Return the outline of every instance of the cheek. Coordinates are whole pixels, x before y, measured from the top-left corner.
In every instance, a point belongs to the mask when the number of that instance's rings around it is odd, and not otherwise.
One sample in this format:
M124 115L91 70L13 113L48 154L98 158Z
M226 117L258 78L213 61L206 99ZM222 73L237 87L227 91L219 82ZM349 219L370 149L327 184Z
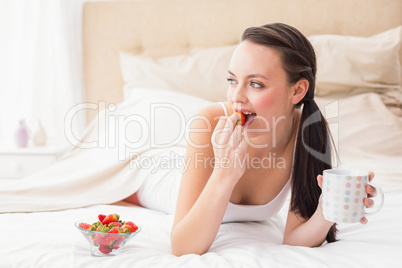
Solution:
M282 116L287 114L286 109L286 100L283 96L276 94L268 94L263 96L259 96L259 98L255 98L254 101L253 105L259 115L264 116L267 120L271 120L273 118L278 118Z
M255 109L259 111L259 113L263 114L268 113L272 113L273 111L269 108L273 108L274 107L276 102L274 97L269 95L268 95L260 97L256 98L255 97L254 103L253 101Z

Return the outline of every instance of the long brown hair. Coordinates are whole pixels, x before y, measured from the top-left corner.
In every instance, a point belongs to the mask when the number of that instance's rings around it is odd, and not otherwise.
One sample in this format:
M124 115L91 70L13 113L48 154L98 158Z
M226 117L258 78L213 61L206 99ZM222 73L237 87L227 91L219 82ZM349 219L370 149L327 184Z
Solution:
M274 49L279 52L283 68L287 76L288 82L291 86L302 78L308 79L309 85L308 91L304 97L296 106L297 109L303 104L301 117L298 130L293 167L292 178L292 188L290 210L305 219L309 219L313 215L317 208L321 191L316 179L317 175L322 174L323 170L331 168L332 166L331 138L327 122L321 113L314 99L316 68L316 58L314 50L307 38L299 31L293 27L282 23L276 23L260 26L262 27L252 27L245 30L242 37L242 41L247 40L256 44L267 46ZM333 242L337 240L336 237L337 229L335 223L330 229L326 237L327 242Z

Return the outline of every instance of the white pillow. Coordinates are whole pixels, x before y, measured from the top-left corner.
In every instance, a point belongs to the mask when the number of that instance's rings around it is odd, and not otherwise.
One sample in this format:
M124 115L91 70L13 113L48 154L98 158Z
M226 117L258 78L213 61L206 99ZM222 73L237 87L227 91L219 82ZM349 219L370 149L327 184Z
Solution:
M353 93L357 92L401 88L401 70L399 53L402 36L402 25L395 28L370 37L360 37L336 35L314 35L309 37L317 56L317 70L316 95L323 95L335 93ZM206 49L200 49L191 54L159 58L141 55L135 55L125 52L120 52L121 69L125 83L125 92L134 88L163 89L185 93L212 101L225 101L228 84L226 80L228 66L236 45Z
M177 146L185 148L187 143L186 131L192 120L197 118L199 110L211 104L210 101L183 93L175 92L164 89L153 89L133 88L130 92L134 94L126 97L129 97L118 105L116 111L107 113L107 120L110 120L109 114L117 116L113 124L108 124L113 128L117 124L119 128L116 132L119 136L116 140L125 153L119 151L119 154L126 155L130 152L134 153L154 148L169 148L173 146Z
M139 55L135 55L125 52L120 52L120 60L121 68L125 85L125 91L132 88L165 89L188 94L206 99L210 101L225 101L228 84L226 80L229 63L236 46L226 46L208 49L201 49L189 55L183 55L160 58L153 58L149 56Z
M334 35L313 35L308 38L314 47L317 57L317 72L316 95L323 95L331 93L347 93L365 90L399 88L401 83L401 69L399 57L399 52L402 35L402 25L395 28L367 38L361 37Z

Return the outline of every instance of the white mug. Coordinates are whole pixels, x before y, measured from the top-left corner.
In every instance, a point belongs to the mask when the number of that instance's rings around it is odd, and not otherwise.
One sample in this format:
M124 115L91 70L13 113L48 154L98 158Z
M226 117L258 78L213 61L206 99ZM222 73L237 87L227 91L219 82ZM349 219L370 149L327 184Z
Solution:
M377 213L382 207L384 199L383 193L380 187L369 182L369 177L367 172L354 170L344 170L328 169L323 171L322 194L322 206L324 218L337 223L351 223L360 222L362 218ZM366 212L363 199L367 197L366 190L366 185L370 185L376 188L380 201L375 210L371 212Z

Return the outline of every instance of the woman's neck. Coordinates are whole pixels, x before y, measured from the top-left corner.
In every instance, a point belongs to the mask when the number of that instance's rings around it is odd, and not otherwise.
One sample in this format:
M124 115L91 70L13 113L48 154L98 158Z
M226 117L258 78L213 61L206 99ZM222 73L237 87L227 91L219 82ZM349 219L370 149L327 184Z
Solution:
M266 157L271 156L275 153L277 156L281 156L287 153L290 148L294 148L295 141L301 114L299 109L294 109L290 114L287 120L282 120L283 122L279 124L268 133L254 138L250 138L249 148L248 150L249 154L255 157Z

